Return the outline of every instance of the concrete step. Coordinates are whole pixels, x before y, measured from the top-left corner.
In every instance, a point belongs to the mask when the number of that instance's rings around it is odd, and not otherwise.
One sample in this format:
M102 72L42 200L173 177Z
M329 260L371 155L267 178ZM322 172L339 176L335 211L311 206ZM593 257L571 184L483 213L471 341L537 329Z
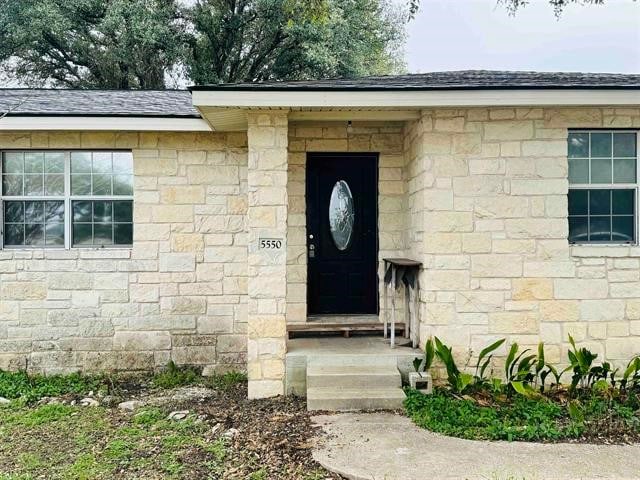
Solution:
M393 354L383 355L354 353L356 354L308 355L307 360L307 366L322 366L345 367L366 367L370 369L376 369L382 367L397 367L398 363L398 356Z
M401 376L396 366L345 366L313 364L307 368L307 388L323 387L360 388L367 389L388 388L401 387Z
M351 388L313 387L307 389L307 404L308 410L346 411L363 410L396 409L400 409L405 398L405 394L400 387L386 388Z

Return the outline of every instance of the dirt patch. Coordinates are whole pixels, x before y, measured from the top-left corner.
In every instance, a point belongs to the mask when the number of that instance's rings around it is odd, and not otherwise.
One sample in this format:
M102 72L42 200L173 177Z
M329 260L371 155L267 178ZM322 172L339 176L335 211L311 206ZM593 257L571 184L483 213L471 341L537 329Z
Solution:
M0 408L0 478L52 478L132 479L199 478L239 480L321 480L342 478L325 470L312 459L312 450L317 431L313 425L304 400L292 397L248 401L245 382L218 389L200 385L191 385L168 390L155 388L142 379L118 385L107 394L83 395L70 394L54 398L44 398L29 406L14 404ZM87 397L97 400L100 406L88 406ZM132 409L120 408L122 402L134 403Z

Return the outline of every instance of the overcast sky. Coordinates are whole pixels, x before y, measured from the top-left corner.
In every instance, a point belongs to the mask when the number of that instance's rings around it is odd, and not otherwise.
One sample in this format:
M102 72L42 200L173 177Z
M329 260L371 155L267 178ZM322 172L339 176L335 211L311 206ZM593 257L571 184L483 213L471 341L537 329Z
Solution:
M496 0L421 0L421 9L416 19L409 24L406 54L408 70L412 72L471 69L497 69L553 71L617 72L640 73L640 1L624 0L607 0L605 6L570 6L557 21L547 0L530 0L530 5L522 9L513 17L502 7L496 6Z

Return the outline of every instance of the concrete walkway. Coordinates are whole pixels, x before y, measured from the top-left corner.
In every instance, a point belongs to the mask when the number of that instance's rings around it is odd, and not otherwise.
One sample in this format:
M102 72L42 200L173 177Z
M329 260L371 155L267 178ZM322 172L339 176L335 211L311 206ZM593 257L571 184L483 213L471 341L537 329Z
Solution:
M326 415L314 417L314 421L326 432L314 452L314 458L327 469L353 480L419 480L436 479L533 480L640 479L640 445L539 444L520 442L494 442L472 441L438 435L417 427L406 417L390 414L363 414Z

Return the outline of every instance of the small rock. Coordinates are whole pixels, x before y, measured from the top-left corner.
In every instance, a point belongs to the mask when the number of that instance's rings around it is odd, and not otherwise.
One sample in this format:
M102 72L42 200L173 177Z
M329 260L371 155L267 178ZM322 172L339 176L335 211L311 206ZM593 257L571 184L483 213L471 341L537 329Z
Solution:
M144 402L135 400L129 400L131 401L120 402L122 403L118 404L118 408L122 410L133 411L138 408L144 406Z
M229 428L222 436L225 438L230 439L236 436L239 432L239 430L235 428Z
M213 426L211 430L211 433L214 434L223 427L221 423L215 423L217 424Z
M116 396L110 395L105 395L101 400L102 405L109 407L114 407L118 405L119 401L119 400Z
M181 411L175 411L170 413L168 417L169 420L174 420L179 421L185 419L189 414L189 410L185 410Z
M12 402L8 399L3 397L0 397L0 404L8 404Z
M100 405L98 401L92 398L88 397L86 397L79 402L81 406L90 407L96 407Z

